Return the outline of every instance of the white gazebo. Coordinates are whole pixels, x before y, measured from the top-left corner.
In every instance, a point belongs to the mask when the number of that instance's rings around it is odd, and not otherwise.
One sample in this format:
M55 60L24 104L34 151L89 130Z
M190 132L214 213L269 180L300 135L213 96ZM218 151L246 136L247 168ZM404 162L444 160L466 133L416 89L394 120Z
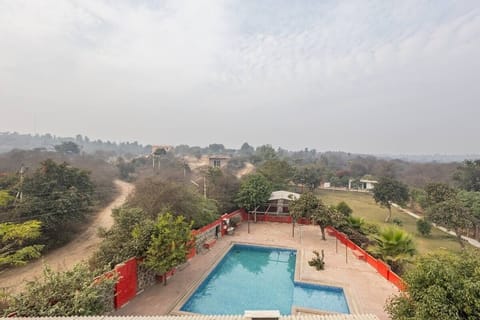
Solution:
M290 201L298 199L300 196L300 194L292 192L286 191L273 191L268 201L268 209L266 210L268 214L284 215L288 215L289 211L288 209Z

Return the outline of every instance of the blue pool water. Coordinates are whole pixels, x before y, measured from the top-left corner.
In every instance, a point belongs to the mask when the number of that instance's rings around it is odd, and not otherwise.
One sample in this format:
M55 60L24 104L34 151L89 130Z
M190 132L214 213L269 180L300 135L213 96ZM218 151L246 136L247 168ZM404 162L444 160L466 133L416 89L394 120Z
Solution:
M196 290L182 307L181 310L195 313L217 315L224 314L243 314L245 310L279 310L282 315L290 315L292 305L309 308L325 310L343 313L350 313L342 288L315 285L304 283L294 282L296 251L285 249L240 245L234 245Z

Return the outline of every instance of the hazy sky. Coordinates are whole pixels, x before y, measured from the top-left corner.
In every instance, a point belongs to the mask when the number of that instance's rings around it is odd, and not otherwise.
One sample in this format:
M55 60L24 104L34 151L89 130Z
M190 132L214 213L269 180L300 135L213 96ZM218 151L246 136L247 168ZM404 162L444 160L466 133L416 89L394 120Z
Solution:
M395 1L295 1L289 0L173 1L65 0L0 0L0 131L36 132L70 136L79 133L95 138L115 140L137 140L143 143L205 145L215 142L238 148L245 140L254 145L269 144L290 149L310 148L368 153L480 153L480 1L407 0Z

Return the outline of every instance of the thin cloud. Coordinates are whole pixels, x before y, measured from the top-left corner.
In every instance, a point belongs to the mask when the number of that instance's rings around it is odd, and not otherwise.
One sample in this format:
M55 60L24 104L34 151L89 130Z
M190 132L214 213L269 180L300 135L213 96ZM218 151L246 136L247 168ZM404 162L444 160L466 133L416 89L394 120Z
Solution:
M116 140L135 139L150 143L170 143L207 144L213 141L236 147L245 141L255 144L269 143L295 149L308 146L313 148L382 153L449 153L480 152L475 138L476 118L480 117L480 94L476 87L480 77L480 9L477 1L408 1L396 2L374 1L227 1L44 1L0 0L0 127L4 130L31 131L34 117L38 131L67 135L79 133Z

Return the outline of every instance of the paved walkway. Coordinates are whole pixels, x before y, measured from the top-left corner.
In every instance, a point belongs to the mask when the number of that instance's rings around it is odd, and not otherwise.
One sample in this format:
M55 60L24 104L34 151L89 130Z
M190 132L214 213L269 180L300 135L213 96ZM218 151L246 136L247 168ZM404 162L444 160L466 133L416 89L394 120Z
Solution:
M150 287L121 309L116 311L114 315L156 315L169 314L182 298L204 278L215 263L226 251L232 242L243 242L247 243L289 247L298 249L300 279L307 281L343 287L348 297L352 313L363 314L375 314L381 319L389 319L383 308L388 297L399 292L397 288L381 276L366 262L359 260L333 237L327 236L327 241L322 241L319 226L297 226L294 240L291 236L292 225L288 224L263 222L251 223L251 233L247 234L247 225L244 221L239 227L233 236L226 236L219 240L212 249L191 259L187 267L177 273L171 278L166 287L160 284ZM313 257L312 250L325 251L326 268L322 271L317 271L308 265L308 261ZM338 252L335 248L338 243Z
M392 203L392 206L409 215L415 218L416 219L421 219L422 217L394 203ZM473 246L477 248L480 248L480 242L472 238L465 236L461 236L463 240L467 241L469 243ZM452 235L456 237L456 233L443 227L436 225L438 224L432 223L433 226L439 230L440 230L448 234Z

